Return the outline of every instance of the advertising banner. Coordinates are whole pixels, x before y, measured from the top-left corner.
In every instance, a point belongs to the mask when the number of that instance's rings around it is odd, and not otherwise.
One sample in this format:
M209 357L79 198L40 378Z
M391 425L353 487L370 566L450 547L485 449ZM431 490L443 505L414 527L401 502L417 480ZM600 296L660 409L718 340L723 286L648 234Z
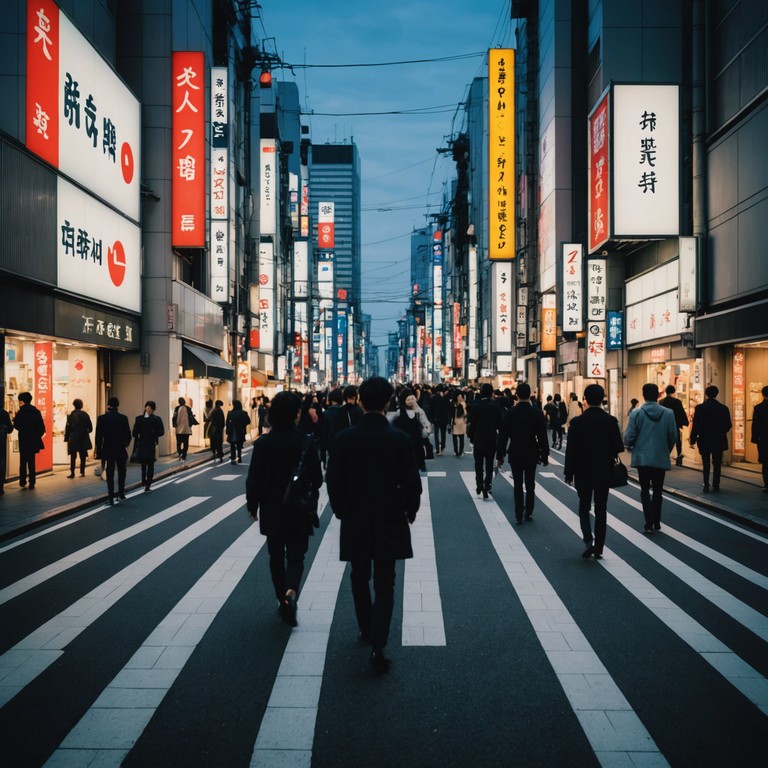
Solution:
M588 252L592 253L602 246L610 237L610 114L610 93L606 93L588 118L589 162L588 194L588 210L589 232Z
M318 247L321 249L334 249L334 231L335 203L331 202L320 202L318 205Z
M557 321L556 298L554 293L542 295L541 324L541 352L552 352L556 351L557 339Z
M624 332L623 328L624 318L623 312L619 311L608 311L607 316L607 342L606 346L608 351L620 350L623 348L624 336Z
M513 346L512 307L514 288L513 263L496 262L491 265L492 275L492 312L493 322L492 349L493 353L510 354Z
M564 243L563 247L563 325L562 329L564 333L580 332L583 328L583 245L576 243Z
M606 321L607 301L607 259L588 259L587 264L587 321Z
M514 49L488 49L489 116L488 125L489 147L488 159L489 165L488 193L489 197L489 248L488 255L491 260L512 260L515 256L515 150Z
M36 472L51 470L53 463L53 419L54 413L53 390L53 343L44 341L34 343L34 404L40 412L45 426L45 434L43 438L43 449L36 455Z
M205 119L204 56L203 52L175 51L172 56L172 245L176 247L205 247L206 176L205 171Z
M293 271L293 300L305 300L309 298L309 274L308 251L308 241L295 241L294 246Z
M256 340L260 352L269 353L274 351L275 320L274 313L274 245L269 242L261 242L259 249L259 293L257 313L257 324L258 336Z
M260 190L260 223L262 235L276 235L277 211L278 167L276 151L276 143L274 139L260 139L260 179L261 183Z
M587 325L587 378L600 379L606 377L605 356L605 346L606 322L601 322L589 321Z

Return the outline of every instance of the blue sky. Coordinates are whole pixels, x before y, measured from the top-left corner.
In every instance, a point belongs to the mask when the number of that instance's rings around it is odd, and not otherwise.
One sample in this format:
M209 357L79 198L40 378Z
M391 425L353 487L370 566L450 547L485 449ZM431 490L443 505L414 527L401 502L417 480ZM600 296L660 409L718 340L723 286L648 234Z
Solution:
M314 111L304 117L314 144L355 139L362 162L362 215L363 311L373 315L373 343L383 345L407 305L411 230L429 222L425 215L437 211L454 167L449 155L438 155L436 148L447 146L447 139L462 128L463 111L459 107L473 78L484 74L486 48L513 45L508 0L388 0L384 3L357 0L262 0L258 34L267 36L266 48L291 64L354 64L442 58L484 52L476 56L448 61L378 67L298 68L274 76L297 82L303 110ZM433 114L368 116L349 113L421 110L435 106ZM319 113L343 113L334 116Z

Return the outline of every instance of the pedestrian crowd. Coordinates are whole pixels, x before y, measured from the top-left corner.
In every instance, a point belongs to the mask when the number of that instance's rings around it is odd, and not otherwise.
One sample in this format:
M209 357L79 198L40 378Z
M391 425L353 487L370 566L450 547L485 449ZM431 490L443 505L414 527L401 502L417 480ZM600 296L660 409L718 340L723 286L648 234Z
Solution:
M541 402L526 381L502 392L485 383L478 387L400 385L396 389L384 378L374 377L359 385L303 394L287 391L252 399L247 409L236 399L225 415L222 400L207 400L202 412L204 438L208 440L213 461L223 463L226 438L231 464L241 463L243 446L250 435L256 437L246 482L247 510L267 539L270 572L280 617L291 626L297 626L299 596L309 538L318 524L319 489L326 481L330 506L340 522L340 559L350 562L351 588L360 641L369 646L373 671L384 674L391 663L385 652L394 605L396 562L413 556L409 526L416 520L427 461L445 452L450 433L455 458L472 453L477 496L487 499L493 494L493 479L506 461L511 469L516 524L534 519L537 465L548 466L550 449L560 450L567 431L563 471L565 483L575 486L584 550L581 557L601 559L605 545L609 488L626 483L626 470L619 455L628 448L639 481L645 533L660 532L665 473L684 459L682 430L690 425L689 442L701 455L705 493L719 492L722 460L732 425L729 409L717 400L718 388L712 384L705 389L705 400L689 415L670 384L661 398L655 382L642 386L643 403L633 398L623 437L617 419L607 411L605 390L598 384L587 385L582 398L570 392L567 404L558 393ZM113 395L94 426L80 399L73 400L64 435L70 462L69 478L86 475L87 453L92 449L101 466L94 470L106 480L110 506L125 498L126 462L140 463L143 491L150 492L164 424L151 399L131 425ZM35 455L43 448L44 422L29 393L22 391L14 418L0 407L0 477L5 478L6 436L16 430L20 457L19 485L32 490L36 482ZM180 463L186 460L192 428L199 423L190 403L180 396L170 418ZM753 411L751 440L757 445L763 473L764 492L768 492L768 386Z

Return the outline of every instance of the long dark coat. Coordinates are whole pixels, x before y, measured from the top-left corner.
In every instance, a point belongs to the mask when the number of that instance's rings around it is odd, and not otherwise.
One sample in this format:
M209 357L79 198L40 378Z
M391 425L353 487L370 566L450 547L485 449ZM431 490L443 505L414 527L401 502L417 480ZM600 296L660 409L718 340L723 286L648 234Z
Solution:
M474 402L468 413L468 423L467 432L475 449L484 452L495 451L497 446L498 432L501 425L503 413L501 407L490 397L480 399Z
M504 413L498 444L498 459L502 460L507 452L509 464L525 464L547 460L549 455L549 446L547 434L547 422L543 411L527 402L521 401Z
M136 417L132 433L134 438L137 442L138 450L138 458L141 463L153 463L155 460L155 448L158 443L159 439L164 433L164 426L161 417L154 413L148 416L142 414Z
M241 408L234 408L228 412L226 419L226 423L227 443L242 444L245 440L247 434L250 427L250 418L248 413Z
M680 429L689 425L689 420L682 402L677 398L671 395L669 395L659 401L660 405L673 411L677 428Z
M81 409L75 409L68 415L65 430L65 440L67 444L69 455L76 455L82 452L86 452L92 448L92 444L90 434L93 430L92 424L89 414Z
M126 449L132 438L131 428L127 416L111 408L105 413L98 416L96 424L95 443L97 458L105 460L127 460L128 456Z
M713 398L709 398L695 408L690 438L691 445L697 442L700 454L709 451L724 451L728 449L727 433L732 427L730 412L726 406Z
M316 440L310 439L296 427L275 428L255 441L246 482L246 498L248 512L259 517L261 533L266 536L283 535L297 524L304 533L312 533L310 520L293 520L283 512L281 505L288 483L300 460L302 451L308 441L308 448L305 460L305 470L314 489L319 489L323 481Z
M409 439L405 433L391 426L384 415L366 412L358 424L338 433L329 459L326 478L330 500L335 515L341 520L340 560L404 559L413 557L408 519L414 520L420 504L421 481Z
M579 416L572 419L570 423L565 458L564 474L566 479L576 478L577 485L584 481L591 486L607 486L612 476L612 467L615 459L624 449L623 441L617 419L598 407L589 407Z
M757 444L758 448L758 459L760 463L768 463L768 400L764 400L756 405L754 408L752 420L751 442Z
M424 466L424 435L422 426L417 414L410 418L405 407L401 407L398 415L393 419L392 424L395 428L409 436L417 466Z
M39 410L34 406L30 404L25 404L20 407L13 420L13 425L18 432L19 448L21 452L30 453L36 453L43 449L43 443L42 438L46 431L43 419Z
M225 417L222 408L219 406L215 406L211 411L209 415L208 428L208 436L212 444L216 443L220 440L223 442L224 431L225 427Z

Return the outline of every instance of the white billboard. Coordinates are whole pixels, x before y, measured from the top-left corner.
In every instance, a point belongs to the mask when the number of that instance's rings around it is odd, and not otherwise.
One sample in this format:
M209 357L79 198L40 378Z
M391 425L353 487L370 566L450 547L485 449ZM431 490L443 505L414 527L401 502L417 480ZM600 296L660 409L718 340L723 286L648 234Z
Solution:
M581 332L583 328L583 246L579 243L564 243L562 247L563 275L563 297L562 330L565 333Z
M513 347L513 305L514 287L513 262L495 262L491 264L493 300L492 307L493 322L492 351L503 354L510 354Z
M274 139L260 139L260 230L262 235L275 235L277 222L277 193L279 181L276 148L276 143Z
M607 259L588 259L587 264L587 321L605 321L607 317Z
M634 239L645 236L665 236L678 235L680 214L679 196L680 135L679 130L679 85L615 85L613 92L613 153L613 234L619 238Z
M57 183L57 287L77 295L136 312L141 312L141 231L136 225L59 176Z
M275 320L274 303L274 245L269 242L261 242L259 248L259 294L257 312L258 348L261 353L269 353L274 351Z
M308 251L308 241L295 241L294 246L293 273L293 300L306 300L309 296L309 274Z

